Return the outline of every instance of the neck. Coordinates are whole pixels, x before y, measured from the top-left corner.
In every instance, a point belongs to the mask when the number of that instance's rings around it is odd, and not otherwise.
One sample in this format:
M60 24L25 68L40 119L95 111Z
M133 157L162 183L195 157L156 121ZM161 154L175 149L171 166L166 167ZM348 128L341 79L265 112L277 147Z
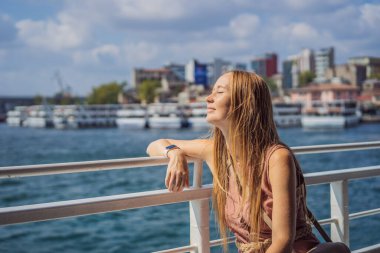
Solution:
M231 155L230 148L233 145L230 142L229 136L229 132L227 127L219 127L219 128L221 131L224 137L224 138L227 148L228 153L230 153ZM239 160L239 156L237 156L236 158L237 162Z

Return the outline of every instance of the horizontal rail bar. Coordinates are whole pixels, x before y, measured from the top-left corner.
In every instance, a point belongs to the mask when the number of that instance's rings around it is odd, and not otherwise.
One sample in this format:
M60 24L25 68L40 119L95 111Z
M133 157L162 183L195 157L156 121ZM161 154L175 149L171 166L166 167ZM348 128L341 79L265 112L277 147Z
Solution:
M376 209L367 210L363 211L350 214L349 215L350 220L353 219L355 219L365 217L372 215L380 214L380 208L376 208Z
M12 224L19 223L45 220L84 215L89 214L106 212L151 206L161 205L211 197L212 185L204 185L201 189L197 190L193 189L188 189L181 193L172 193L165 190L152 191L92 198L30 205L15 207L0 208L0 225ZM315 184L329 183L333 181L337 181L347 179L355 179L376 176L380 175L380 166L369 166L371 167L356 168L352 169L312 173L305 174L305 178L308 185Z
M126 169L140 167L146 167L164 165L168 165L168 158L162 157L140 157L136 158L114 159L106 160L86 161L82 162L78 162L58 163L52 164L32 165L18 166L0 167L0 178L22 177L48 175L57 174L74 173L96 171L110 170L117 169ZM196 161L198 159L187 157L187 161L191 163Z
M218 239L210 241L210 247L213 247L222 245L222 239ZM236 237L229 237L228 239L227 237L227 242L228 244L231 243L235 242Z
M181 253L186 252L195 251L197 250L197 246L196 246L188 245L190 246L185 246L181 247L173 248L165 250L151 252L154 253Z
M336 181L349 180L380 176L380 164L375 166L371 166L355 168L335 170L331 171L308 173L304 175L306 184L311 185L323 184L332 182Z
M119 169L125 169L139 167L144 167L162 165L166 165L169 159L162 157L141 157L139 158L113 159L107 160L89 161L81 162L59 163L54 164L32 165L18 166L0 167L0 179L3 178L17 177L32 176L57 174L72 173L106 170ZM305 154L320 153L344 151L362 150L380 148L380 141L376 141L372 142L367 142L349 143L337 144L319 145L295 147L291 149L297 154ZM196 159L188 157L188 162L194 162Z
M377 244L373 245L363 248L353 251L352 253L376 253L380 252L380 244Z
M380 148L380 141L375 141L371 142L365 142L351 143L331 144L319 145L305 146L295 147L291 149L297 154L305 154L322 153L326 153L342 151L348 151L363 150Z
M337 223L337 219L333 218L330 217L330 218L323 219L318 221L320 224L321 225L326 225L328 224Z
M170 192L167 190L159 190L142 192L116 195L106 196L74 200L63 201L28 205L13 207L0 208L0 225L4 225L47 220L91 214L101 213L139 208L153 206L184 202L200 199L208 199L211 195L212 185L206 185L202 188L198 189L187 189L182 192Z

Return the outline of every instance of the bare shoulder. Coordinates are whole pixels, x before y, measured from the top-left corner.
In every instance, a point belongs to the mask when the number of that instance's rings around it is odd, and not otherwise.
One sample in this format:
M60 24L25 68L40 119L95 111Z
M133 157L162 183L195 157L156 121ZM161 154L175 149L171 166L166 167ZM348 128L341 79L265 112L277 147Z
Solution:
M288 162L293 160L292 156L291 151L284 147L280 147L274 151L273 152L269 158L269 166L274 165L279 162Z
M187 156L189 156L201 159L206 161L210 161L211 158L212 160L213 141L210 139L201 139L185 140L181 140L167 139L171 144L175 144L177 146L185 152Z
M269 176L271 181L277 180L282 178L293 177L294 177L295 173L296 170L295 165L291 151L286 148L281 147L281 148L276 149L272 154L269 159Z

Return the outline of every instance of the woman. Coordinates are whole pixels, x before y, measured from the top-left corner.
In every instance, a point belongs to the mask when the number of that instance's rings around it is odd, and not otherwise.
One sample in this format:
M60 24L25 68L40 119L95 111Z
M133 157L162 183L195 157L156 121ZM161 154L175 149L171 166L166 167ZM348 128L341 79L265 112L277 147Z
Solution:
M166 187L171 191L180 191L189 186L188 170L186 156L194 157L206 161L213 175L213 198L215 211L226 250L226 239L227 227L236 235L236 244L240 252L289 252L303 253L312 250L320 241L312 234L310 224L306 216L306 193L302 173L297 161L289 147L280 142L273 118L270 92L264 80L254 73L239 71L232 71L221 76L214 85L212 92L207 98L207 121L214 126L212 135L210 139L182 140L163 139L152 142L147 149L149 156L165 155L170 158L165 181Z

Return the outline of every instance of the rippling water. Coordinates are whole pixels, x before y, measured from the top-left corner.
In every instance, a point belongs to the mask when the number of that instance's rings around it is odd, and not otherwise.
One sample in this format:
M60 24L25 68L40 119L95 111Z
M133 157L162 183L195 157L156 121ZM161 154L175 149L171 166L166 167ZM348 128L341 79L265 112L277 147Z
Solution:
M108 252L150 252L189 244L189 224L188 203L169 205L57 220L5 226L0 227L0 252L82 252L89 251L93 253ZM123 129L56 130L48 129L11 128L2 124L0 128L0 166L6 166L109 159L146 156L145 149L150 142L158 138L189 139L205 136L208 131L182 130L136 130L130 131ZM159 189L164 189L165 166L146 168L32 177L0 180L0 207L4 207L127 193ZM295 146L380 140L380 124L364 124L357 127L340 131L322 132L305 131L300 128L286 129L279 129L281 138L290 146ZM376 165L380 165L380 149L374 150L342 152L328 154L300 155L298 158L305 173ZM380 207L380 179L376 178L350 181L349 185L350 213ZM378 215L351 221L350 234L351 248L356 249L380 242L380 219ZM308 187L308 203L318 218L329 218L329 185ZM211 239L217 239L214 219L211 212ZM212 183L210 174L206 168L203 179L205 183ZM212 252L221 252L220 248L214 248ZM236 251L231 244L231 253Z

